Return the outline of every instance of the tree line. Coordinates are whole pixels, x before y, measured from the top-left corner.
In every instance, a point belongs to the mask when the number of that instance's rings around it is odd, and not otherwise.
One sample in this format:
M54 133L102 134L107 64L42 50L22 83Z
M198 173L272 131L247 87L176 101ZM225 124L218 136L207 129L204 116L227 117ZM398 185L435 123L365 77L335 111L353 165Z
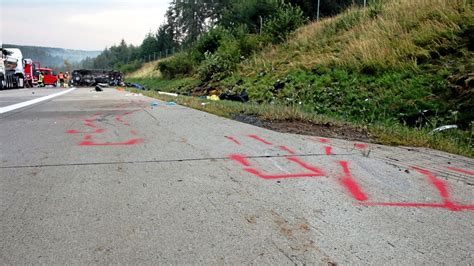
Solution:
M265 26L271 19L275 20L275 14L284 9L290 7L297 12L278 18L282 20L290 20L289 15L298 15L305 21L316 20L318 0L243 0L239 1L223 0L174 0L170 4L166 12L164 21L155 32L148 32L140 46L128 45L124 39L118 44L105 49L100 55L93 59L89 58L84 61L77 67L105 69L119 69L125 72L132 71L140 67L142 61L170 54L184 49L188 49L197 43L199 38L216 28L227 29L233 31L237 29L242 30L249 34L261 34ZM320 17L332 16L341 12L350 6L356 4L362 4L364 0L320 0ZM284 23L293 23L289 21L279 21L282 27L289 26ZM282 30L277 28L274 30Z

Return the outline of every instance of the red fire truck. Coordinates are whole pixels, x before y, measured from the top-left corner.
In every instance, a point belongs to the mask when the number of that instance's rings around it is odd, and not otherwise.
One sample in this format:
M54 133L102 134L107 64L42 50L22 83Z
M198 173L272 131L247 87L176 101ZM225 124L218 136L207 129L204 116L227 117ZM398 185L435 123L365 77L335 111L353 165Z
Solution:
M57 76L53 73L52 69L48 68L38 68L37 72L38 74L38 76L36 76L36 80L38 77L40 71L43 75L43 82L45 86L51 85L53 86L57 86L57 82L58 80Z
M48 68L42 68L40 62L33 61L30 59L25 59L24 62L25 82L28 87L38 86L38 78L40 73L44 74L43 75L43 85L46 86L57 86L57 82L58 80L52 69Z

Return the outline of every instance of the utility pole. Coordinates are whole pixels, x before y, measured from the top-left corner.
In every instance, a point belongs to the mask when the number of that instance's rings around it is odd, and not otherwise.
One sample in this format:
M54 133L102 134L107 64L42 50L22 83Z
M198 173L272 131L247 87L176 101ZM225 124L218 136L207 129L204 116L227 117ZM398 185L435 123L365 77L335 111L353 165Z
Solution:
M364 7L365 9L366 5L367 0L364 0Z
M317 21L319 21L320 13L320 0L318 0L317 3Z

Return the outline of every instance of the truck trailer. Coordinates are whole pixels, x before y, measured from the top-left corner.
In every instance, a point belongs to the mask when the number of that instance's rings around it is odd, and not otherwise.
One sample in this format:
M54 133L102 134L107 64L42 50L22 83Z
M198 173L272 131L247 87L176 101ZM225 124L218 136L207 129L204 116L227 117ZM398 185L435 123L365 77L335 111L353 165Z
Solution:
M24 77L23 58L21 50L16 48L1 48L1 54L2 58L1 59L2 63L0 65L0 80L1 78L0 84L1 88L23 88L25 84L24 83Z

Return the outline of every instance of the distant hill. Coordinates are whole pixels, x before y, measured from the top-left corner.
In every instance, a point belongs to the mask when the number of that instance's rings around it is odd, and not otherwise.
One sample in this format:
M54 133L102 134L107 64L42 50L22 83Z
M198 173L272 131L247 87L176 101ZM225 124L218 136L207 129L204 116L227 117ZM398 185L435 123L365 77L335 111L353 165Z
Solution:
M68 60L72 64L76 64L88 57L93 58L97 57L102 51L91 51L75 50L59 48L45 47L31 46L27 46L11 44L3 44L3 48L19 48L22 52L24 58L30 58L34 61L41 61L42 66L46 66L56 68L60 68L64 66L64 60Z

